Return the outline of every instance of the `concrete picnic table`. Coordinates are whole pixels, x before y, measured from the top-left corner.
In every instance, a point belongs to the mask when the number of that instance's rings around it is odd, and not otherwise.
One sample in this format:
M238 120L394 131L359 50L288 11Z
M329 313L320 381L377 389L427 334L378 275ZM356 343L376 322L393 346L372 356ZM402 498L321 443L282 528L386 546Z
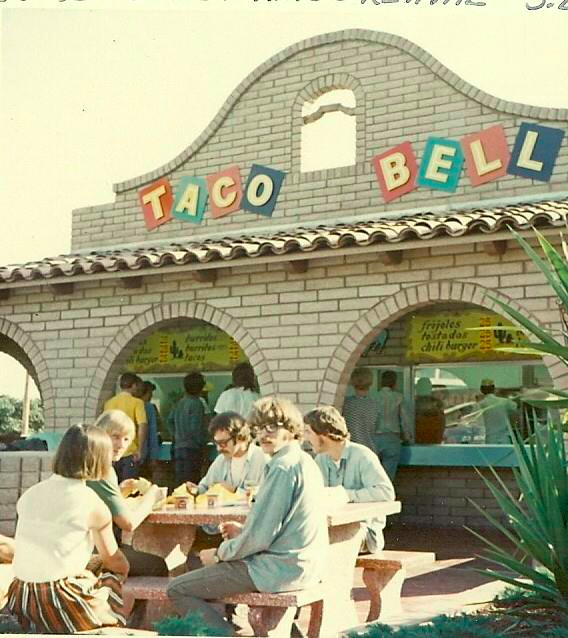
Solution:
M384 502L352 503L330 509L327 514L330 543L330 559L327 563L327 572L324 576L325 595L321 636L332 635L336 632L358 624L354 603L351 597L354 570L364 531L362 523L368 519L379 516L387 516L401 511L401 504L397 501ZM133 534L133 545L137 549L154 553L166 558L179 545L184 554L188 553L194 540L196 527L200 525L216 525L228 521L244 522L251 509L246 505L219 506L211 509L195 508L185 510L165 509L153 511Z

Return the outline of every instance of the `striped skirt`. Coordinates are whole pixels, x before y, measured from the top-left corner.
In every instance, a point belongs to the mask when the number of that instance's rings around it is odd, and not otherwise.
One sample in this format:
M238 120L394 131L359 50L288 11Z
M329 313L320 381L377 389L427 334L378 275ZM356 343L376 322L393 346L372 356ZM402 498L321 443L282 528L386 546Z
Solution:
M121 580L112 572L104 572L98 577L86 570L77 576L64 578L59 580L39 583L21 581L15 578L9 588L7 607L15 615L23 629L28 632L67 634L94 629L105 626L126 625L123 613L122 589Z

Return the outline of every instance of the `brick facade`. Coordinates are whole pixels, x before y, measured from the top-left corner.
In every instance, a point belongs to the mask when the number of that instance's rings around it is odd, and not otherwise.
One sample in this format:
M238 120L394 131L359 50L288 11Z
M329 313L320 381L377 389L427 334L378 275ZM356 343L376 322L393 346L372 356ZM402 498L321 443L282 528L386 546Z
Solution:
M500 122L511 144L521 121L538 121L551 126L565 126L568 114L559 109L542 109L503 102L468 85L418 47L399 37L361 31L348 31L314 38L289 48L267 61L240 84L201 136L183 154L155 172L115 186L116 199L114 203L73 212L73 249L78 251L223 233L245 233L259 228L374 217L382 213L551 193L565 185L568 171L568 150L563 145L551 181L545 184L508 176L473 190L464 176L455 195L421 188L387 205L383 204L369 158L407 139L413 142L418 158L429 134L457 138ZM92 421L111 392L121 368L134 347L152 330L196 317L223 329L237 341L256 370L262 392L287 394L305 410L320 402L341 405L348 378L359 356L380 330L407 313L432 304L465 303L498 310L490 294L511 304L542 326L560 329L558 305L542 277L512 241L504 254L488 254L487 241L508 237L478 235L455 239L443 238L405 243L402 263L384 265L375 246L311 252L306 273L287 268L289 257L270 257L217 264L217 282L195 281L191 264L138 271L143 278L141 288L126 287L123 272L75 277L73 292L58 289L41 280L13 284L8 299L0 298L0 348L16 357L32 372L42 395L48 429L63 430L76 421ZM145 230L137 198L139 186L166 175L174 186L182 175L204 176L237 162L244 180L253 161L286 171L287 176L272 220L242 212L217 220L206 218L202 227L173 221L149 233ZM350 88L357 98L357 163L350 167L305 173L299 173L301 106L330 88ZM455 493L457 479L475 492L470 469L407 469L401 471L400 494L410 501L417 477L432 476L432 504L440 515L463 523L478 516ZM32 478L19 456L0 454L0 473ZM14 487L1 486L2 510L12 507L25 479L17 478ZM568 387L565 369L551 362L550 373L559 387ZM420 505L402 516L424 517ZM442 481L448 486L446 494L440 493Z

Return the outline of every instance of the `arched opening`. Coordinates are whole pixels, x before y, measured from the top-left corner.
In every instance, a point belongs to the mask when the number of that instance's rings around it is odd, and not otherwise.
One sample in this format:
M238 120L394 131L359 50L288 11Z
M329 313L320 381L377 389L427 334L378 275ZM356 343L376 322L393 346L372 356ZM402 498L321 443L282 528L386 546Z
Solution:
M303 122L301 133L301 163L300 168L302 172L327 169L344 166L352 166L356 161L357 119L355 115L356 101L354 92L347 89L335 89L325 92L313 101L307 101L303 104L301 113Z
M202 397L212 412L220 394L231 384L231 372L238 363L249 361L244 351L231 335L220 328L204 320L186 317L179 317L150 325L130 340L117 356L110 368L105 381L98 411L102 410L102 402L118 390L118 377L124 372L132 372L155 385L153 400L161 415L160 435L163 441L170 441L170 433L166 425L169 412L183 395L183 378L190 371L200 371L207 381Z
M523 404L521 395L554 385L548 370L541 357L518 352L525 335L512 324L511 320L479 305L456 302L440 302L406 312L378 330L358 359L351 364L344 378L349 379L354 368L367 368L372 374L372 382L367 396L376 398L381 390L384 372L391 371L396 375L395 390L402 394L410 427L418 444L454 445L458 444L479 445L509 442L508 435L497 437L492 434L488 411L484 408L485 388L494 385L494 396L510 398L510 423L526 437L537 420L545 417ZM356 395L354 387L348 381L344 398Z
M33 434L44 429L44 418L37 374L33 364L24 350L13 340L5 335L0 334L0 436L5 440L23 435Z

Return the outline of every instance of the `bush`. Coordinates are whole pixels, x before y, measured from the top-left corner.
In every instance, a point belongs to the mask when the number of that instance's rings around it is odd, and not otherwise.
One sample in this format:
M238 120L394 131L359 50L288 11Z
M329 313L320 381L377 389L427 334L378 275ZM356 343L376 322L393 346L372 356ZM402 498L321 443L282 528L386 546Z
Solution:
M160 636L225 636L226 632L218 628L212 627L206 623L201 613L188 613L185 617L181 618L175 617L167 617L162 619L154 624L154 628Z

